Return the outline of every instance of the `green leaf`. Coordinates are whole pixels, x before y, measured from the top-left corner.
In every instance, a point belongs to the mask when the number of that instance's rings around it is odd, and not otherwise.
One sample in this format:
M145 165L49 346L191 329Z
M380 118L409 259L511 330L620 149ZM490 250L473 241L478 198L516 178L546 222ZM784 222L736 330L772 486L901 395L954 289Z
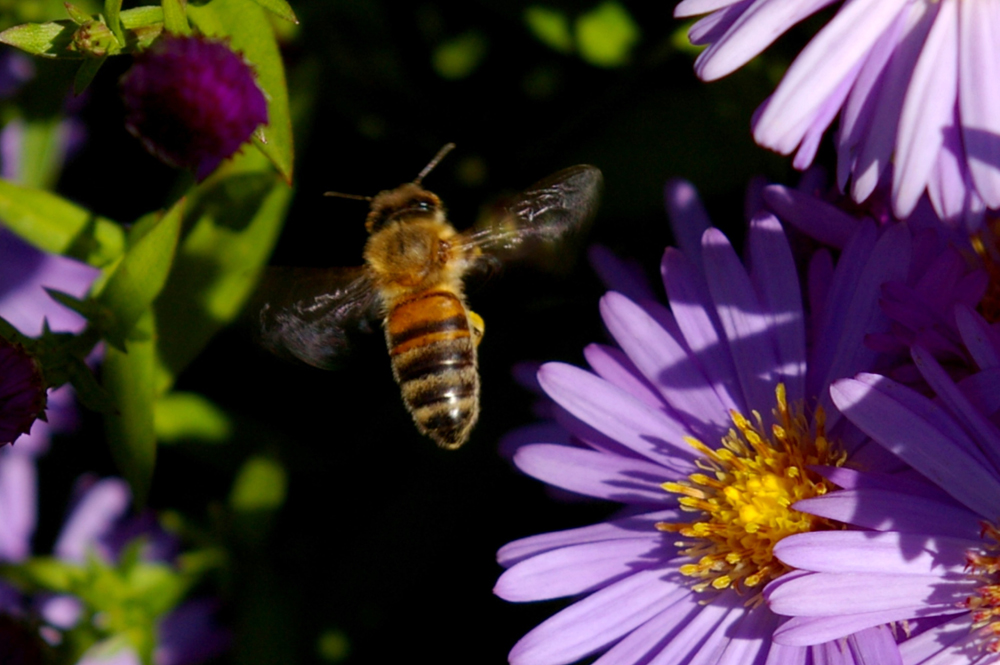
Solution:
M166 283L173 260L180 232L185 199L181 199L158 219L150 219L133 227L130 233L128 250L115 268L97 297L98 302L111 312L113 319L108 329L103 330L108 340L123 350L122 342L130 337L133 328L139 319L149 308Z
M161 0L163 13L164 26L167 31L174 34L185 35L191 35L191 28L188 21L184 7L179 0Z
M439 76L446 79L455 80L467 77L479 66L487 52L487 41L484 35L476 31L469 31L439 45L434 51L432 57L432 64Z
M78 25L82 25L88 21L92 20L92 16L83 10L68 2L67 1L64 5L72 21Z
M83 360L76 359L69 361L65 368L69 381L75 389L77 398L87 408L98 413L112 415L119 413L114 397L99 383L91 370Z
M28 242L42 250L75 258L97 267L105 267L120 257L124 251L125 236L121 226L110 220L95 215L89 211L45 190L22 186L0 179L0 221L11 230Z
M242 54L253 66L257 75L257 81L268 101L268 124L255 132L254 143L268 158L290 185L293 174L293 141L286 78L277 41L263 9L251 0L215 0L202 6L188 5L188 17L203 34L213 37L230 37L230 46Z
M255 287L260 270L266 264L281 228L292 191L272 169L266 158L257 151L247 151L195 189L190 197L185 228L189 229L178 251L175 270L155 306L160 329L158 391L164 394L181 370L195 357L221 327L233 321L240 313Z
M136 325L137 331L142 333L145 339L130 339L127 354L111 346L107 348L102 367L103 384L118 405L118 414L105 415L105 427L112 455L123 476L131 484L136 506L142 509L148 496L156 460L156 440L154 423L155 385L155 321L151 310L146 310Z
M122 0L105 0L104 11L104 17L105 21L118 41L120 45L124 46L126 42L120 15Z
M0 42L20 49L34 55L53 58L59 56L63 57L80 58L82 54L75 54L68 50L77 27L75 23L69 20L41 23L28 23L11 27L0 33Z
M524 19L529 29L536 38L557 52L567 54L573 52L573 40L567 15L562 11L538 5L533 5L524 10Z
M248 459L237 474L229 498L229 504L237 512L272 511L281 507L286 499L287 475L283 466L271 457L257 456Z
M196 393L170 392L156 402L154 413L154 422L156 434L159 441L166 443L184 440L194 440L210 443L220 443L226 441L232 434L233 424L225 412L205 397Z
M601 67L618 67L627 63L632 49L640 38L640 29L626 9L619 2L607 1L577 18L576 25L577 46L581 57L594 65Z
M81 577L82 569L78 564L63 561L54 557L33 557L20 564L0 566L3 577L13 582L19 586L33 591L39 589L58 592L71 592Z
M152 26L158 23L162 24L164 21L164 15L162 6L148 5L126 10L121 12L121 21L124 28L130 30Z
M80 95L88 87L99 70L106 60L108 56L104 56L99 58L88 58L84 60L80 67L74 80L74 95Z
M298 24L299 22L290 5L284 0L254 0L258 5L284 19L293 23Z

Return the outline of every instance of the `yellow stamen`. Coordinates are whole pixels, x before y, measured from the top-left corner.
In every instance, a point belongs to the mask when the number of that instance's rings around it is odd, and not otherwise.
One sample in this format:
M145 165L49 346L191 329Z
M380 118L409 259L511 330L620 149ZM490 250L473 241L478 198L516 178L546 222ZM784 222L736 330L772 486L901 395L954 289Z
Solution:
M970 551L966 553L966 568L974 577L983 581L982 585L960 605L970 610L973 621L972 629L983 642L986 650L991 653L1000 653L1000 531L996 526L983 523L981 536L994 541L980 552Z
M692 473L687 479L663 484L665 490L682 496L679 501L682 511L703 513L701 517L689 523L657 523L657 529L696 540L675 543L693 562L680 566L680 573L699 579L692 587L695 591L757 588L790 570L771 553L775 544L791 534L839 527L829 520L792 510L789 506L802 499L823 495L834 486L807 467L814 465L843 465L847 454L826 440L824 411L817 407L811 426L801 407L790 409L784 385L780 383L776 390L775 424L768 430L758 412L752 412L753 421L734 411L730 414L734 427L722 439L720 448L712 449L695 438L685 440L704 457L696 463L704 473Z

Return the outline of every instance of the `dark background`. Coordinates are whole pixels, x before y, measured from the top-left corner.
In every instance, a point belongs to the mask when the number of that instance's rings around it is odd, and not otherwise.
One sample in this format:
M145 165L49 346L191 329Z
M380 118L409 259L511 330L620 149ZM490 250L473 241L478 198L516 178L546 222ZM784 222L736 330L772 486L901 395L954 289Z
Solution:
M598 522L616 508L606 503L552 497L541 483L520 474L497 451L502 436L533 421L534 395L515 383L511 369L518 363L558 360L582 365L585 344L606 340L596 307L603 288L587 262L584 243L570 262L547 271L512 265L468 297L487 324L481 348L482 416L468 444L457 452L442 451L418 434L400 400L381 336L366 341L347 368L333 373L284 363L257 350L243 328L224 330L181 377L176 388L203 393L235 418L238 434L225 445L183 444L162 448L151 498L152 508L179 512L192 530L224 540L233 562L206 590L224 596L224 616L236 629L236 648L228 658L240 663L347 662L503 663L516 640L566 603L510 605L491 594L500 571L494 552L511 539ZM302 25L288 33L284 50L294 102L312 107L296 128L296 195L272 262L277 265L328 266L360 264L365 203L321 197L326 190L369 195L411 179L445 142L459 146L424 182L444 199L456 227L471 225L483 204L574 163L594 163L606 176L602 205L587 239L635 260L658 287L658 261L670 236L661 198L664 181L681 176L695 182L716 224L740 241L745 186L753 175L794 183L786 159L757 148L750 138L750 118L800 43L793 33L762 59L720 82L700 83L692 74L693 53L675 47L681 24L672 18L673 3L623 3L642 32L627 65L598 68L574 54L560 54L533 38L521 16L528 3L497 1L391 3L368 0L292 0ZM114 219L131 220L160 205L171 193L177 174L148 156L122 126L116 80L130 63L121 57L102 69L81 112L90 134L60 180L58 191ZM281 461L289 475L287 501L278 514L256 523L231 523L220 517L234 472L248 455L262 452ZM55 444L66 451L42 461L44 514L58 515L72 480L83 469L114 473L103 441L66 437ZM472 30L487 44L483 59L465 79L445 80L431 66L438 45ZM599 3L579 1L547 4L576 17ZM99 431L100 420L86 415L84 431ZM329 645L325 659L319 645L324 634ZM108 197L108 173L116 195Z

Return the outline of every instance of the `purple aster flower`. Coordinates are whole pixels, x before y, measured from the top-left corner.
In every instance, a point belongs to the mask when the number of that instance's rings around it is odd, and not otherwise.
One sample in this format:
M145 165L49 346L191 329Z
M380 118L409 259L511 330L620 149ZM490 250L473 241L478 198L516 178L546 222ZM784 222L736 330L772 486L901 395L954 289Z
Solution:
M267 104L250 65L224 42L204 38L167 35L156 41L148 50L137 56L132 67L121 79L121 90L126 108L126 127L155 156L172 166L194 169L198 180L203 179L248 140L255 129L268 121Z
M1000 74L1000 45L990 32L1000 17L992 3L918 0L847 0L792 64L773 95L758 109L753 122L754 137L760 144L784 154L795 152L794 166L801 169L812 163L822 135L839 113L837 138L839 186L859 202L867 199L881 182L891 182L893 210L898 218L907 218L925 191L941 219L975 229L982 220L984 207L1000 208L1000 117L994 112L1000 102L1000 89L994 84ZM675 16L709 15L694 25L689 34L693 43L710 45L696 61L696 73L705 80L717 79L742 66L793 25L832 3L828 0L741 0L729 1L683 0L676 8Z
M904 664L957 663L995 663L1000 657L1000 569L1000 433L996 418L1000 388L1000 342L994 329L970 308L959 305L956 315L968 350L981 371L956 383L927 350L914 346L913 358L937 397L932 400L884 377L866 373L836 382L831 389L835 402L847 418L922 475L911 478L891 478L884 475L837 469L828 476L846 489L798 503L795 508L856 526L857 530L797 535L780 542L774 550L781 560L800 569L795 577L776 581L767 591L768 601L776 612L795 616L779 629L776 639L783 643L799 645L830 639L885 622L898 622L909 637L900 646Z
M700 663L715 665L900 662L894 638L886 627L868 627L842 642L812 647L783 647L770 639L783 620L761 603L764 584L796 573L772 555L773 544L793 533L831 528L833 523L811 520L789 507L801 497L822 495L834 486L811 470L812 465L849 463L894 472L906 467L875 447L832 406L826 389L831 380L873 365L880 356L862 343L866 333L887 329L888 321L878 304L880 284L905 277L911 262L912 237L903 225L889 226L880 234L873 223L862 224L847 243L835 267L828 253L820 252L810 269L810 315L806 313L791 248L775 216L761 213L752 220L748 236L749 272L722 233L711 227L690 184L673 183L666 193L681 250L667 249L661 268L670 306L669 310L648 297L648 289L609 293L601 300L601 317L620 348L592 344L584 352L592 371L557 363L542 365L537 381L552 400L564 434L520 444L513 458L523 472L565 490L621 503L624 509L607 522L523 539L504 546L497 557L506 570L494 589L504 599L520 602L576 596L578 600L528 633L510 652L510 661L519 665L561 665L604 651L595 664ZM628 290L634 279L618 280Z

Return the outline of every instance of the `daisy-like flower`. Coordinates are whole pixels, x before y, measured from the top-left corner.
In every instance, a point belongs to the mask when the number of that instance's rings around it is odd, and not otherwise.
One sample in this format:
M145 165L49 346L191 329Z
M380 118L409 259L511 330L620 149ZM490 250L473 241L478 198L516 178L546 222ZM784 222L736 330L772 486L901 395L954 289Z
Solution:
M140 140L148 151L166 163L176 167L193 169L198 179L203 179L248 140L255 129L268 121L267 104L253 71L242 56L232 51L226 43L197 36L191 37L167 35L156 42L146 51L136 57L134 64L121 80L121 90L126 109L126 128Z
M760 144L784 154L795 152L794 166L801 169L812 163L821 138L835 117L840 116L836 140L838 155L838 185L858 202L866 200L881 181L891 180L893 209L899 219L908 217L925 191L942 219L976 228L982 220L984 207L1000 208L1000 116L994 112L1000 102L1000 89L994 84L1000 74L1000 47L993 32L1000 21L1000 9L992 2L948 0L847 0L792 64L772 96L758 109L753 122L754 137ZM742 66L795 24L830 4L829 0L780 2L773 0L681 0L674 15L691 16L712 12L690 29L692 43L710 45L695 62L699 77L708 80L719 78Z
M904 225L888 226L880 236L873 223L864 224L847 244L836 267L823 251L810 268L811 320L807 321L794 260L782 227L771 214L755 216L748 236L749 272L721 232L707 227L707 218L689 184L670 187L668 199L682 251L667 249L661 268L671 308L665 308L639 289L632 298L613 291L601 300L602 319L621 349L592 344L584 351L592 371L557 363L543 365L536 378L556 406L556 417L566 434L519 445L513 459L521 470L558 488L624 504L622 512L605 523L518 540L503 547L497 557L506 570L494 591L508 601L533 601L572 596L583 597L526 634L510 652L510 662L520 665L561 665L604 651L595 663L803 664L812 663L899 662L894 639L887 628L871 627L842 642L812 647L787 647L773 643L771 634L783 621L761 602L764 584L795 572L772 555L774 545L791 534L840 527L789 508L799 499L826 494L834 486L810 468L845 462L895 471L904 467L873 446L831 406L826 388L831 380L871 366L879 356L863 344L864 335L889 326L878 304L880 284L905 277L910 266L911 235Z
M841 469L826 475L846 489L798 503L795 508L854 525L858 530L797 535L780 542L774 550L781 560L800 569L796 577L778 581L766 591L774 611L795 616L780 629L776 638L783 643L800 645L830 639L885 622L900 622L900 632L913 634L899 646L906 665L938 663L994 663L1000 660L1000 455L1000 431L995 422L1000 384L1000 341L995 330L970 308L958 305L957 317L964 340L981 370L957 384L920 345L911 349L917 365L937 396L933 400L879 375L863 374L836 382L830 391L846 417L922 475L914 478L898 478Z

